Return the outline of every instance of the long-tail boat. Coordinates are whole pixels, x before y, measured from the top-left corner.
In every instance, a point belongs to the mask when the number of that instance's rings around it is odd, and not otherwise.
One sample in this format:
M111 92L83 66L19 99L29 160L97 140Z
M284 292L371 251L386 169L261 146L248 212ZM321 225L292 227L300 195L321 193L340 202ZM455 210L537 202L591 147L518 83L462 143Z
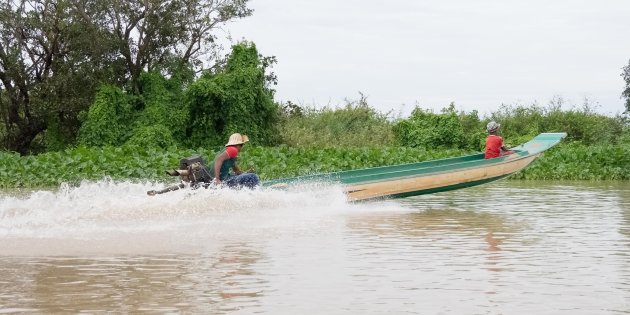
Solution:
M407 164L388 166L295 177L272 180L263 182L263 187L282 188L310 182L328 182L341 184L350 202L382 198L397 198L459 189L483 184L504 178L526 167L542 154L546 150L556 145L565 137L567 133L541 133L530 141L511 149L512 154L486 160L483 153L465 156Z

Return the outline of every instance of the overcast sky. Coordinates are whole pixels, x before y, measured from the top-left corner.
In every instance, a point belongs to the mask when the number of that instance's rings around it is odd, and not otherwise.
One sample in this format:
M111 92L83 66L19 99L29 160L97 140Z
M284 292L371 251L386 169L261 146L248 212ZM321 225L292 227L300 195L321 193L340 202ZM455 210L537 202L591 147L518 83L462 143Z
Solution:
M391 110L408 114L416 104L436 111L454 102L459 110L478 110L483 114L491 112L503 104L548 104L553 97L560 96L571 104L582 104L585 97L599 105L599 112L613 114L624 111L623 101L620 97L624 84L621 73L630 60L630 0L394 0L384 1L362 0L250 0L250 7L255 10L253 16L228 24L226 28L235 41L242 39L253 41L262 55L277 57L279 63L272 68L278 77L276 100L294 102L302 105L333 106L344 104L344 99L359 99L359 91L367 96L369 104L383 112Z

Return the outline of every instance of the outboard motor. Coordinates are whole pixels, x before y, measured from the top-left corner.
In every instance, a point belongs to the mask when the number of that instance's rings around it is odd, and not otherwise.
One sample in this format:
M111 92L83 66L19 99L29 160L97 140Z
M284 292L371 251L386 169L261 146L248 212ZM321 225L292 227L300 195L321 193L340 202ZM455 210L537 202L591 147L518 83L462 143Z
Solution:
M175 170L167 171L167 174L174 176L180 176L183 182L191 183L191 185L196 185L200 183L208 183L212 182L212 177L208 171L206 167L205 161L199 156L193 156L180 160L179 170Z
M186 187L185 183L189 183L190 186L194 188L210 184L213 179L206 167L205 162L201 156L192 156L180 160L179 170L174 170L166 171L167 174L173 176L180 176L182 183L158 191L152 190L146 193L151 196L176 190Z

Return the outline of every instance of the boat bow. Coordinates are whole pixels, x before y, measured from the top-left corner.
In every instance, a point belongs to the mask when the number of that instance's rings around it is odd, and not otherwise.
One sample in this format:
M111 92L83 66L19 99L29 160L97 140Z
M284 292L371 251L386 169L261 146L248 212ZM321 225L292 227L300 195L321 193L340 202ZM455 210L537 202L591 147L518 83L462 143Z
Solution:
M342 184L350 201L356 201L383 198L395 198L439 192L474 186L494 181L508 176L526 167L545 151L559 143L565 137L567 133L543 133L526 143L513 148L514 154L491 159L484 159L484 154L477 154L460 157L406 164L363 169L281 179L264 182L262 186L273 187L284 187L311 182L330 182Z

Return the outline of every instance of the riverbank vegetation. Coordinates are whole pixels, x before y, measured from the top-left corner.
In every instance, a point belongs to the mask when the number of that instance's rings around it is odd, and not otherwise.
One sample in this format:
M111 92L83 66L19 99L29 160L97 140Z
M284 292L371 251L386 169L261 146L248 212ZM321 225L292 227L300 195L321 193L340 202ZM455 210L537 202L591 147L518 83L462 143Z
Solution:
M449 104L439 111L416 107L408 117L377 111L363 94L336 107L305 106L291 102L279 103L274 98L274 87L278 79L271 70L277 59L261 54L254 43L243 41L233 45L227 55L220 56L213 30L229 22L252 14L245 0L229 0L209 3L201 0L175 0L164 6L155 1L50 1L34 0L0 5L0 25L6 42L0 50L0 188L49 186L104 178L169 181L163 171L177 166L181 158L197 154L210 159L220 150L231 133L240 132L249 135L251 140L239 159L244 167L254 167L263 179L413 162L473 153L483 150L486 123L493 119L502 125L501 131L507 145L518 145L543 132L568 132L568 138L531 166L512 177L524 179L630 179L630 134L627 115L621 113L613 117L599 114L587 99L582 105L567 104L559 97L544 105L502 105L488 115L458 110L456 104ZM630 101L630 63L621 74L627 85L622 94Z
M282 111L277 128L282 131L278 139L281 143L273 146L247 145L240 158L243 169L253 167L263 180L283 177L414 162L475 153L482 149L485 123L491 119L501 120L506 142L517 145L539 133L570 130L569 137L527 168L511 177L518 179L589 180L630 180L630 137L624 116L609 117L595 113L589 106L564 110L554 103L546 107L534 106L504 106L490 116L481 118L477 113L456 112L452 105L437 113L417 108L409 118L393 118L372 109L363 98L358 101L352 101L340 108L307 109L294 105ZM29 156L6 152L0 154L0 188L56 186L62 183L78 183L83 180L97 180L101 179L172 182L173 178L166 176L164 171L178 166L181 158L196 155L211 159L222 147L223 143L191 149L175 144L162 148L159 143L147 146L128 142L120 145L87 146L83 145ZM327 141L307 136L299 138L294 135L318 134L318 129ZM419 140L408 136L412 133L419 135L433 134ZM366 120L366 125L351 122ZM440 139L452 139L448 143Z

